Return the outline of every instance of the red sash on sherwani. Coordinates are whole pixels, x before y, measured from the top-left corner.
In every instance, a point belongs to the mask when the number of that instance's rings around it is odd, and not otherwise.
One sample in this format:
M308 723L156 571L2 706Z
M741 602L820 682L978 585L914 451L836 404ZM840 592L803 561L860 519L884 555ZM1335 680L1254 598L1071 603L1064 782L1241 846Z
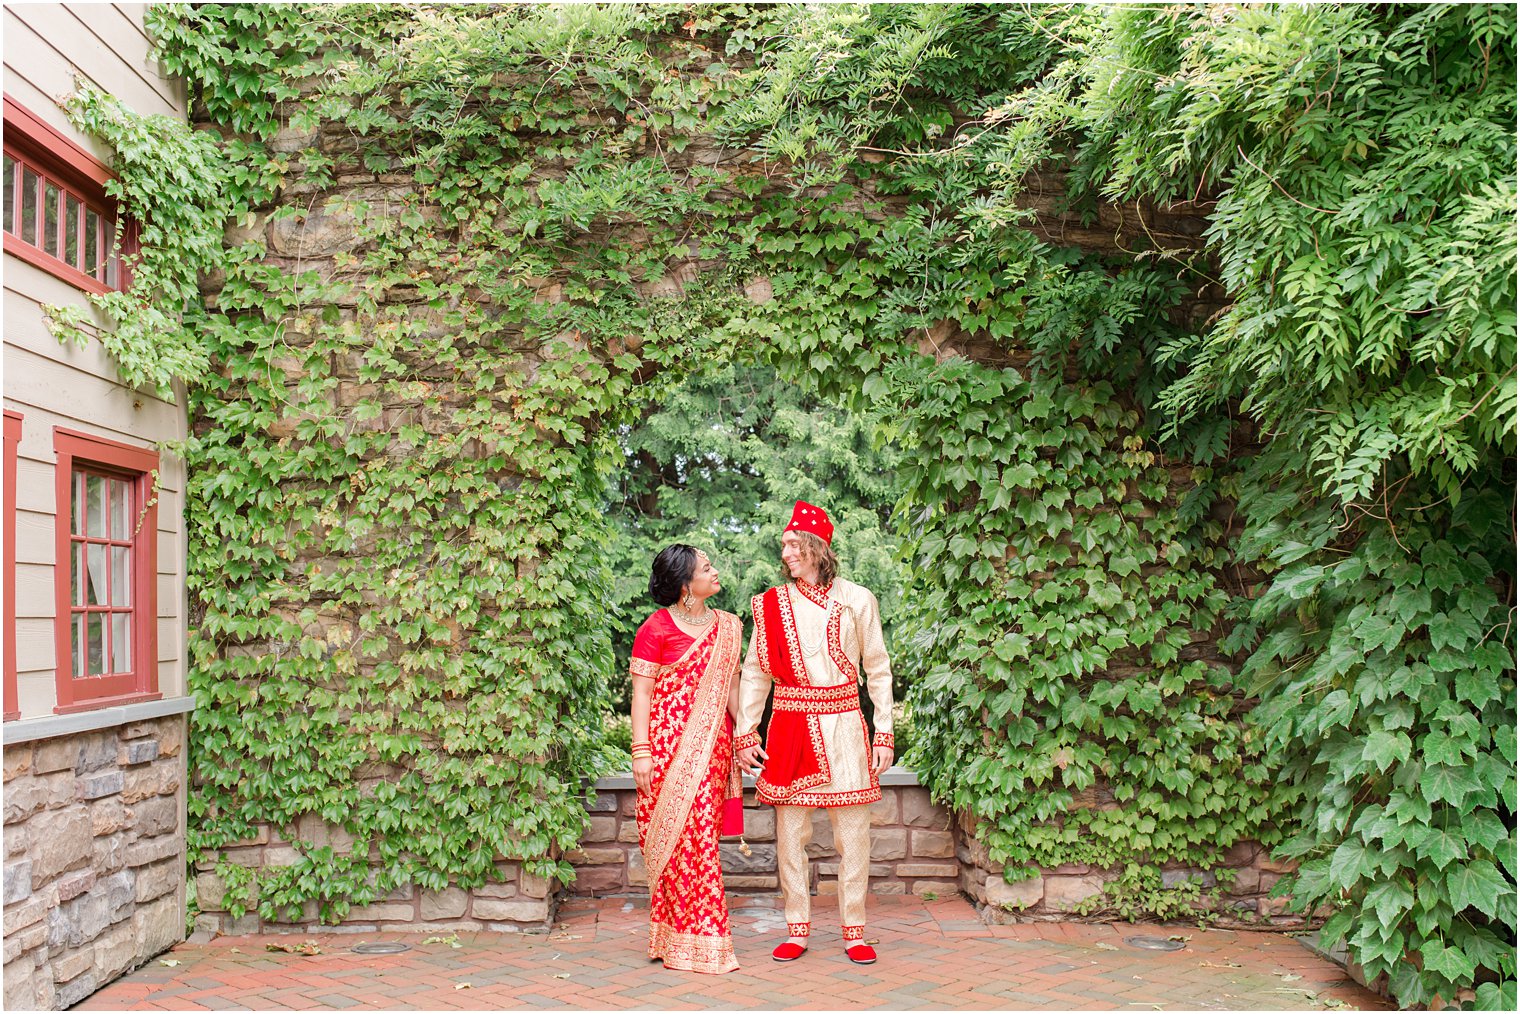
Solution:
M799 793L832 780L817 717L820 712L859 709L858 691L853 683L833 688L811 688L800 654L790 599L784 589L772 588L759 595L759 608L753 611L757 619L757 636L762 637L763 649L758 656L764 671L774 682L773 710L766 740L767 760L757 782L757 794L776 805Z

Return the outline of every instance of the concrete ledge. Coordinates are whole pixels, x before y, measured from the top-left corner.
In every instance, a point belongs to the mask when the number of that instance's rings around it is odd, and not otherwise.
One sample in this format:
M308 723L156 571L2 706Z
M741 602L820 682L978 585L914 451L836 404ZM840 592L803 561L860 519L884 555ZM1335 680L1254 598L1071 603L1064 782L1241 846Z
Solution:
M901 766L894 765L886 770L880 778L880 784L885 787L917 786L920 784L914 772ZM618 773L597 779L593 787L598 791L632 790L636 787L631 773ZM746 789L753 789L755 782L753 776L743 775L743 784Z
M5 746L65 735L71 735L124 725L132 722L187 713L196 708L195 700L191 695L103 708L98 710L5 722L0 740Z

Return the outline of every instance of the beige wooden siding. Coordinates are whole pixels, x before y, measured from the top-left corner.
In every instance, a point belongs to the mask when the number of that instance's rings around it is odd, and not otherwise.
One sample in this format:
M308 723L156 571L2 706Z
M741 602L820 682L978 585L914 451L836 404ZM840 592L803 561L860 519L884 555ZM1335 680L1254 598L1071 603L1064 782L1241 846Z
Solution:
M3 299L4 343L2 360L5 407L24 415L18 452L16 503L16 641L21 721L51 715L56 704L55 566L56 528L54 427L59 426L146 448L186 436L183 390L166 398L122 385L113 362L97 341L82 349L62 345L47 331L42 307L49 304L88 305L80 290L17 258L5 257ZM76 76L85 77L141 113L185 117L184 85L162 77L143 27L145 4L26 4L4 7L4 91L40 118L110 165L110 150L74 129L56 102L73 89ZM166 697L186 694L184 472L182 461L160 449L160 491L157 528L157 617L159 689Z

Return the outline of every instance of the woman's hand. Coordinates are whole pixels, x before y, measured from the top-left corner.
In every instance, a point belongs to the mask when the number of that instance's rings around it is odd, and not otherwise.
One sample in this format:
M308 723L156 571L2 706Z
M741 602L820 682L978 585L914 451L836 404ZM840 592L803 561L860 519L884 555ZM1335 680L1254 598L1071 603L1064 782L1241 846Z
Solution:
M653 763L651 758L638 758L633 760L633 774L639 794L646 795L652 792Z

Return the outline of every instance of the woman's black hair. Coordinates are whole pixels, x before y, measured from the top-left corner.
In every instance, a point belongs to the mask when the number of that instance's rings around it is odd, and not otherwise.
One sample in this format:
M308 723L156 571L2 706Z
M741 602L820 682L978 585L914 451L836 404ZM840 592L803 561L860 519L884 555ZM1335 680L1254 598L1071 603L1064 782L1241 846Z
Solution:
M683 544L673 544L662 550L654 559L649 585L650 596L661 606L670 606L677 602L681 595L683 587L690 582L695 572L698 559L695 547Z

